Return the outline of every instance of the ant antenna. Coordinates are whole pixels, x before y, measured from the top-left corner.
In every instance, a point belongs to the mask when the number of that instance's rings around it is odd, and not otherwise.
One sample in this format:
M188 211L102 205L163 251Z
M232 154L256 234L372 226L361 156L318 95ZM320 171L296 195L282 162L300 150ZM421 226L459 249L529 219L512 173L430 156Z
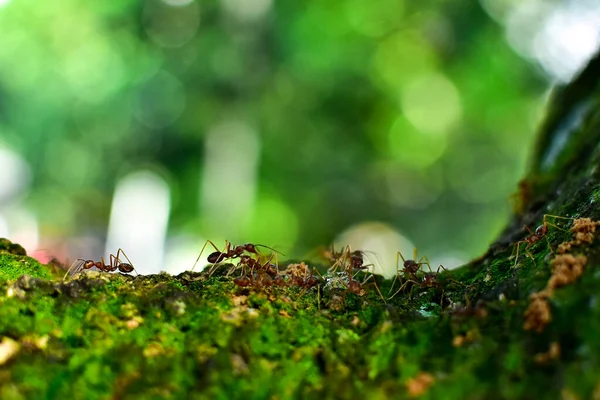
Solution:
M67 276L72 276L76 275L79 271L81 271L83 265L85 264L86 260L81 258L79 258L75 260L67 271L63 278L63 282L64 281L66 280ZM72 270L76 271L71 274Z

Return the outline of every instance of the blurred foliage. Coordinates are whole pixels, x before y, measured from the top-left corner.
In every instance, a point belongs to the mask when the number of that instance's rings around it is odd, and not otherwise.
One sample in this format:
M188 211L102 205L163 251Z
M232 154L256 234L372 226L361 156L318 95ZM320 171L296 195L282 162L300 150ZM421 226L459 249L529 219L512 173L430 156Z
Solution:
M378 220L388 222L428 252L438 253L452 249L472 254L482 249L504 224L510 208L508 199L523 172L542 93L546 80L507 46L502 31L475 2L344 1L274 2L267 0L227 0L207 2L181 0L40 2L26 0L9 2L0 7L0 140L26 158L33 172L33 184L26 202L40 218L43 233L76 234L88 229L101 231L107 222L114 186L124 175L148 168L166 179L172 190L170 232L281 244L301 250L330 242L338 233L359 221ZM212 154L235 170L240 147L232 141L257 134L257 173L249 177L250 208L239 210L205 208L205 196L229 192L234 198L237 182L219 181L207 187L206 161ZM210 147L204 142L209 132L232 123L247 129L243 135L222 135Z

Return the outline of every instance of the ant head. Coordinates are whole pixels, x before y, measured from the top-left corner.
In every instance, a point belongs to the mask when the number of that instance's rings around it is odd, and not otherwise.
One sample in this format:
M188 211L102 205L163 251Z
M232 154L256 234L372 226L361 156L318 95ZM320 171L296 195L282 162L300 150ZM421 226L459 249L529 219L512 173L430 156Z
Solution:
M248 243L242 246L243 250L248 251L246 252L257 254L256 246L254 244Z
M348 291L355 294L360 296L364 295L364 292L362 286L358 281L353 280L349 282L348 287Z
M424 283L427 285L435 285L437 282L437 274L426 274L424 277Z
M315 276L310 276L312 277L307 278L305 283L306 287L310 288L315 286L319 284L320 280Z
M358 257L352 256L351 259L351 264L354 269L362 269L363 264L363 260L362 256Z
M409 259L404 262L404 265L405 269L416 272L418 270L419 266L419 265L416 261Z
M548 229L546 224L541 224L543 225L538 226L535 231L535 235L539 237L543 237L547 232Z

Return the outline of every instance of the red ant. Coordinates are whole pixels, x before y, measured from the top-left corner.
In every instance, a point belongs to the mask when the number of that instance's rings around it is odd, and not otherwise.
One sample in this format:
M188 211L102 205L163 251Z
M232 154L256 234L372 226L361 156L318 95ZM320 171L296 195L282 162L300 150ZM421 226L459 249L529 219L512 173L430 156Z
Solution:
M413 259L405 259L400 251L397 252L397 272L395 276L389 291L388 296L392 291L394 286L397 279L401 276L407 280L418 281L417 273L423 265L427 265L431 272L431 267L429 261L426 256L422 256L419 261L415 261L417 258L417 250L415 247L413 250ZM403 267L401 271L399 268L399 261L401 258L403 262Z
M438 280L438 276L441 268L442 269L447 272L449 272L444 266L440 264L435 272L431 271L431 267L429 272L425 272L421 279L417 278L416 271L413 276L407 279L397 291L391 296L387 299L389 300L396 296L400 292L410 283L412 284L409 294L409 298L412 297L412 291L416 285L422 289L435 288L444 290L441 283ZM455 280L451 278L449 278L452 282L457 283L461 285L466 286L464 283ZM442 300L444 294L442 291ZM429 266L429 263L426 264Z
M449 311L452 319L461 321L467 318L474 317L484 319L488 314L488 310L486 309L485 302L481 299L476 302L475 306L472 306L469 298L465 294L465 305L456 305Z
M271 263L274 255L272 254L267 261L263 264L247 255L241 255L240 260L237 267L242 266L243 269L245 265L250 269L251 273L255 271L258 272L263 272L273 278L278 274L278 266Z
M339 252L335 252L334 248L330 251L325 251L324 256L332 262L332 265L327 272L332 273L336 271L339 264L342 264L344 270L365 270L374 264L364 264L364 256L365 252L359 250L351 251L350 246L346 246Z
M265 247L279 254L284 255L284 254L266 245L254 244L249 243L232 247L232 244L228 241L226 241L226 245L224 250L220 251L212 241L207 240L202 248L200 253L192 268L193 271L203 252L207 244L211 244L216 251L212 253L207 257L207 261L212 264L217 264L227 259L231 259L241 257L245 251L256 255L257 256L261 256L257 248L258 247Z
M240 287L245 287L250 286L256 283L260 285L270 286L278 273L278 266L270 263L274 255L272 253L268 260L263 264L247 255L240 255L240 261L237 266L232 269L228 274L236 268L241 267L242 269L242 274L239 278L234 278L233 282ZM258 279L254 280L254 272L258 273ZM250 272L246 271L246 267L250 268Z
M95 267L103 272L113 272L117 270L122 273L129 273L135 270L131 262L123 250L119 248L116 256L110 253L110 262L107 266L103 257L101 257L101 261L97 262L80 258L74 261L62 280L65 280L67 276L73 276L80 272L81 270ZM121 262L119 258L120 253L127 259L128 263ZM75 271L71 273L72 269Z
M534 260L534 256L530 253L529 248L533 245L538 242L545 237L548 231L548 225L564 231L564 229L560 228L555 224L548 222L547 219L549 217L557 219L565 219L572 220L573 218L564 217L547 214L544 214L543 219L543 223L536 228L535 232L531 230L528 226L524 225L524 228L530 233L526 238L515 243L512 254L509 258L515 257L515 262L513 266L515 268L518 262L520 248L521 244L526 243L525 251L530 259ZM550 245L549 241L548 243L549 247Z

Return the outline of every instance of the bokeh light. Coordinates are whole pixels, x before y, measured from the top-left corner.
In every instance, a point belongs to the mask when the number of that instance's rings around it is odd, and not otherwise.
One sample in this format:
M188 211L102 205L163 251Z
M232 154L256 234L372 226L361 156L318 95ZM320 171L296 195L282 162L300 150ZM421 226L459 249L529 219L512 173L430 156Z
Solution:
M600 6L593 0L493 0L461 3L345 0L335 6L321 2L155 0L106 2L65 0L60 3L0 0L0 233L66 259L102 257L123 248L141 272L189 269L205 241L257 242L277 247L294 259L333 242L374 249L388 272L397 251L411 251L400 237L407 238L433 261L452 267L482 251L511 214L509 199L523 173L550 84L570 79L599 44ZM550 166L579 115L576 106L570 119L558 127L542 165Z
M157 174L147 171L139 171L131 174L123 178L117 185L112 205L105 254L116 254L119 248L126 249L126 254L134 264L138 273L143 274L158 273L163 270L164 247L165 243L170 210L170 193L168 184ZM124 263L126 259L121 258Z

